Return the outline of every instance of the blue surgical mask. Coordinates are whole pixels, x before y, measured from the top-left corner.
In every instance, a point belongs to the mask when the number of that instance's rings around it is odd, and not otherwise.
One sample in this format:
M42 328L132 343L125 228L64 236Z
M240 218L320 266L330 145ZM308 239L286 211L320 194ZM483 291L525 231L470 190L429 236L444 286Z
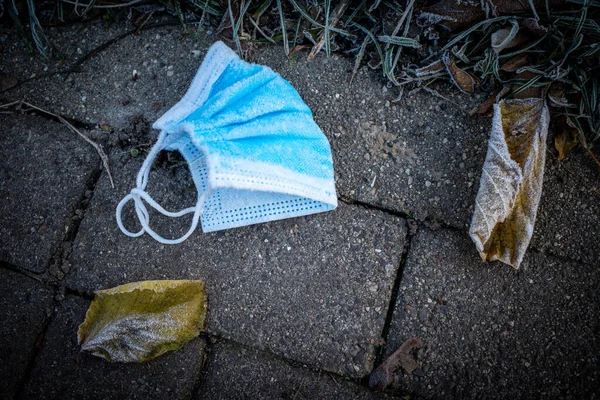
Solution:
M204 233L332 210L337 206L331 150L327 139L314 121L310 110L293 87L279 75L267 67L248 63L242 60L222 42L217 42L209 50L189 89L183 99L156 121L152 127L161 131L157 142L149 153L138 174L135 188L119 204L116 211L117 222L122 232L131 237L137 237L147 233L162 244L180 244L192 234L200 220ZM188 163L198 194L197 205L175 212L167 211L148 195L146 189L153 160L161 150L179 151ZM177 239L165 239L150 228L147 204L168 217L179 217L193 212L192 224L187 233ZM138 233L130 232L123 225L121 215L123 207L130 200L134 201L136 214L142 227Z

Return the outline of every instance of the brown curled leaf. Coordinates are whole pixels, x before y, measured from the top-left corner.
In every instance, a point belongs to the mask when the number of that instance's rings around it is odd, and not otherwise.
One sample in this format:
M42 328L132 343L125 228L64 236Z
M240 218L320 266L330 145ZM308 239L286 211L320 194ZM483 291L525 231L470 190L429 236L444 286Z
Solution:
M502 50L512 48L517 46L522 43L523 43L524 39L523 35L519 31L519 24L515 21L511 21L511 27L503 28L498 30L491 35L491 44L492 48L496 53L500 53Z
M452 80L455 85L463 92L468 94L472 94L475 89L475 79L469 74L456 66L453 57L447 53L442 56L442 61L446 67L446 69Z
M168 351L176 350L198 335L204 326L207 306L203 280L165 280L136 282L98 291L87 312L85 320L80 326L78 332L78 340L82 350L109 361L122 362L142 362L150 360Z
M390 356L372 372L369 378L369 387L374 390L381 391L385 390L390 385L393 380L396 370L400 367L410 374L416 369L418 368L418 364L411 354L412 350L423 347L423 343L419 337L412 337L407 340Z
M493 105L497 102L510 91L510 87L504 85L501 89L497 89L492 92L490 96L483 101L479 106L475 108L470 111L470 116L472 117L478 115L483 115L487 113L491 109Z
M492 127L475 206L469 233L483 261L499 260L518 269L531 239L542 189L549 117L548 108L544 100L535 98L505 100L495 105Z
M499 69L506 72L514 72L520 68L526 66L528 63L528 56L525 52L515 56L511 58L500 66Z
M580 134L579 130L571 121L568 117L562 117L560 123L560 133L555 136L554 145L559 154L558 155L558 160L562 160L565 159L573 148L576 147L579 142L578 138Z
M551 106L556 107L567 107L570 105L565 92L565 88L563 84L559 82L554 82L549 87L547 95Z

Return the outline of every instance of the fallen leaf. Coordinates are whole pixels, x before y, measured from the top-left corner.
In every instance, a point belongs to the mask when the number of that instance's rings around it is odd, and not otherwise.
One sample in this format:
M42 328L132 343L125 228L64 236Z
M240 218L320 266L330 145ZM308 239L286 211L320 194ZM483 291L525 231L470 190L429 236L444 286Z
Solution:
M507 72L514 72L520 68L528 64L528 56L525 52L515 56L511 58L500 66L500 70Z
M555 82L550 85L548 92L548 98L550 101L550 105L554 107L568 107L570 106L569 102L566 97L565 89L563 84L559 82Z
M559 154L558 156L558 160L564 160L570 152L578 143L579 131L577 127L573 125L573 124L568 117L564 117L560 123L562 128L560 133L555 136L554 145Z
M518 269L530 241L532 235L542 188L549 117L548 108L544 100L536 98L505 100L495 105L492 127L478 193L475 202L475 207L469 233L484 261L499 260Z
M469 114L472 117L476 115L483 115L487 113L497 101L500 97L501 98L510 91L510 87L505 86L501 89L497 89L492 92L489 97L484 100L479 106L471 110Z
M510 20L512 27L508 28L502 28L495 32L491 36L491 44L492 48L496 53L500 53L502 50L512 48L519 45L523 42L523 35L519 35L519 25L516 21Z
M372 372L369 378L369 387L374 390L383 391L392 383L396 370L400 367L410 374L416 369L418 368L418 364L411 354L413 349L420 348L424 345L419 337L412 337L404 342L399 348Z
M524 71L520 73L515 75L515 79L525 82L524 84L516 84L512 85L513 98L520 99L541 98L544 91L544 87L542 86L530 85L529 87L525 87L526 83L536 77L536 76L533 72L529 71Z
M425 8L418 18L418 23L422 26L440 25L451 31L457 31L469 27L475 23L486 19L486 11L490 12L491 16L496 17L502 15L511 15L531 11L532 4L535 9L540 10L545 10L548 6L550 11L559 9L565 5L566 0L535 0L525 1L503 0L466 1L448 0L442 0L431 6Z
M471 75L457 67L452 57L446 53L442 57L442 61L446 67L446 69L451 78L453 82L459 89L465 93L470 94L474 93L475 87L475 79Z
M78 332L78 340L82 350L109 361L122 362L142 362L150 360L168 351L176 350L198 335L204 326L207 306L203 280L165 280L136 282L98 291L87 312L85 320L80 326Z

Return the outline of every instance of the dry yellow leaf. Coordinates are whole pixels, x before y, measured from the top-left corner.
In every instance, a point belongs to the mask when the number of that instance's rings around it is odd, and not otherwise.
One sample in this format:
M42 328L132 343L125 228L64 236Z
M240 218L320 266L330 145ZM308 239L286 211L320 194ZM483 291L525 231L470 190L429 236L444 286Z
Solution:
M562 122L562 132L558 134L555 138L554 143L555 147L559 154L557 159L562 160L567 157L567 156L573 148L577 146L579 133L578 128L573 125L571 121L566 117Z
M484 164L471 225L469 232L483 260L488 261L499 260L518 269L532 236L542 188L549 117L548 109L544 100L536 98L524 99L506 100L494 105L493 125L488 144L487 156Z
M142 362L150 360L170 350L176 350L198 335L204 326L207 308L206 295L203 281L193 280L164 280L135 282L96 292L96 296L88 309L85 320L78 329L78 340L83 350L110 361L123 362Z

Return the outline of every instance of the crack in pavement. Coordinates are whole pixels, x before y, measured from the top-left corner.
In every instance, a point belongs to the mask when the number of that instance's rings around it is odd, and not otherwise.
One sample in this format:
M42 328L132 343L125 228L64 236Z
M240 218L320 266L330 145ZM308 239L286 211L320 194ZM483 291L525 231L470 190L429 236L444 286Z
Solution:
M70 258L71 254L72 246L78 234L81 223L85 217L86 211L89 205L98 182L102 174L103 169L97 167L92 171L88 180L85 185L78 202L73 208L66 231L49 261L46 269L47 273L61 281L67 276L71 268Z

